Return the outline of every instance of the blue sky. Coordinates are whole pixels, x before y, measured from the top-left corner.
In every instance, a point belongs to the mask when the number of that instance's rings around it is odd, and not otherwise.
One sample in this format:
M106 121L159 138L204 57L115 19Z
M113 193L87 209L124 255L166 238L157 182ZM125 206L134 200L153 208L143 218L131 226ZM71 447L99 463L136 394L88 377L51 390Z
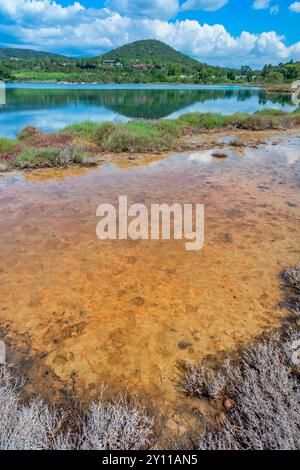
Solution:
M285 62L291 59L300 60L300 1L286 0L76 0L0 0L0 46L5 47L25 47L62 53L76 56L101 54L106 51L135 40L151 38L158 39L198 59L209 63L236 67L247 64L257 68L267 63Z

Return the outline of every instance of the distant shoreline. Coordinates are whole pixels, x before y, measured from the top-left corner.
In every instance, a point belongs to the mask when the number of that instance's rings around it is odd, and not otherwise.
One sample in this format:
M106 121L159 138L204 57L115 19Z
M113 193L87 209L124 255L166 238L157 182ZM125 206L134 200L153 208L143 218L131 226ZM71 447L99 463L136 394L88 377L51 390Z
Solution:
M48 81L31 81L25 80L27 81L9 81L5 82L9 88L13 85L39 85L44 86L48 85L57 86L69 86L104 87L113 87L117 88L128 87L148 87L146 88L157 87L184 88L189 87L197 89L206 88L218 88L216 87L229 88L258 89L264 90L270 93L290 93L291 89L291 83L282 84L272 83L273 84L257 83L226 83L222 82L218 83L207 83L203 84L195 83L180 83L158 82L154 83L150 82L136 83L121 83L109 82L105 83L101 82L88 82Z

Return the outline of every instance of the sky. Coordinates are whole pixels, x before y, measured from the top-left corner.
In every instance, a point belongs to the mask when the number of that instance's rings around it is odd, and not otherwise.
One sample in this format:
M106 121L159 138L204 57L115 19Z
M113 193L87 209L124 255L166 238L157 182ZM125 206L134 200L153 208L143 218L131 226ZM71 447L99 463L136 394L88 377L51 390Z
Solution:
M276 64L300 59L300 1L286 0L76 0L0 0L0 47L30 48L75 56L86 56L99 55L109 50L140 39L158 39L203 62L215 65L238 67L246 65L256 68L268 63Z

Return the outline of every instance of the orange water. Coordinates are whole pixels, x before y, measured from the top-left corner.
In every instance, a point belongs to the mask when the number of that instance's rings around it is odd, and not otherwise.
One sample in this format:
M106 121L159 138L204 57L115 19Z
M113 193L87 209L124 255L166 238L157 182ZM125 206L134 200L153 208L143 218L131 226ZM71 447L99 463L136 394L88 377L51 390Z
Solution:
M152 164L148 162L132 168L125 168L109 165L90 170L46 171L26 175L12 174L0 177L0 325L9 347L9 360L16 360L28 379L27 390L41 393L51 400L60 400L72 392L87 400L97 395L101 383L109 384L109 394L126 389L156 406L166 407L175 405L179 399L177 366L186 361L230 351L241 341L248 341L261 332L278 326L288 313L278 307L282 296L278 274L281 269L300 260L300 141L292 139L279 145L231 153L225 161L212 158L210 152L174 155ZM103 202L117 203L118 196L128 194L130 203L205 203L205 248L198 252L186 252L183 241L100 241L96 238L96 207Z

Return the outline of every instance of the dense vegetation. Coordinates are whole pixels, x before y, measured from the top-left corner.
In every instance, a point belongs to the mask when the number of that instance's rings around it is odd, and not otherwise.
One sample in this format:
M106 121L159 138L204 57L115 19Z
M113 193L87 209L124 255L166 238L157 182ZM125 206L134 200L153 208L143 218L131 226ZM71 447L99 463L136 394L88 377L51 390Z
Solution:
M101 56L90 58L73 58L28 50L0 49L0 79L10 81L30 81L104 83L187 83L204 84L227 83L274 84L289 83L296 79L300 78L300 63L291 62L277 66L267 65L260 71L244 66L239 70L212 66L199 62L158 41L152 40L145 40L124 46ZM135 67L143 64L148 67Z
M27 60L36 59L53 59L64 58L64 56L57 54L51 53L49 52L37 51L30 49L7 48L0 48L0 59L4 60L6 59L10 60L23 59Z
M136 153L159 152L191 148L187 139L191 136L218 129L242 129L256 131L271 129L291 128L300 125L300 109L291 113L275 110L264 110L251 115L240 113L229 116L211 113L191 113L181 116L175 120L159 120L155 121L137 120L124 124L118 124L109 122L99 123L89 121L79 124L71 125L56 133L46 134L33 127L28 127L21 131L16 140L0 138L0 172L14 168L29 169L51 167L67 167L74 164L78 164L88 166L96 164L101 154L106 153L120 153L125 152Z

